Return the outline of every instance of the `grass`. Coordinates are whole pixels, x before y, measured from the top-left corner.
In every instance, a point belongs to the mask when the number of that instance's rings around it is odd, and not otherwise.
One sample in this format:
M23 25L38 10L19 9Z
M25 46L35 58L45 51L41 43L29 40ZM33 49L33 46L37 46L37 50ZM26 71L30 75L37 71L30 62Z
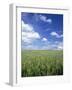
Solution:
M22 65L21 72L22 77L26 77L37 76L44 76L59 75L63 75L63 51L61 50L22 50L21 55L22 61L21 65L22 63L21 67Z

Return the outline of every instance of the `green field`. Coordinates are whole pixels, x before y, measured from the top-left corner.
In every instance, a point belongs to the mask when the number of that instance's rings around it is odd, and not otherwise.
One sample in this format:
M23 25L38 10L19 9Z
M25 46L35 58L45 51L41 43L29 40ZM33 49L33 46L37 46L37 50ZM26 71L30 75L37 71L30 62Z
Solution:
M22 64L21 67L22 65L21 69L21 73L22 77L26 77L37 76L46 76L59 75L63 75L63 51L61 50L22 50L21 55L22 62L20 63Z

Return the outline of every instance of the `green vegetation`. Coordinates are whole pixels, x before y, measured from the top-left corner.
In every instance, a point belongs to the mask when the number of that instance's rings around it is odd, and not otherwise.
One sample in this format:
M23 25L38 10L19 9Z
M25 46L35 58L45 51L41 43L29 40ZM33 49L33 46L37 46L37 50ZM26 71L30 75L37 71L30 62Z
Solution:
M61 50L22 50L21 56L22 60L22 64L21 62L22 66L21 72L22 71L21 73L22 77L26 77L37 76L45 76L49 75L47 76L56 75L63 75L63 51Z

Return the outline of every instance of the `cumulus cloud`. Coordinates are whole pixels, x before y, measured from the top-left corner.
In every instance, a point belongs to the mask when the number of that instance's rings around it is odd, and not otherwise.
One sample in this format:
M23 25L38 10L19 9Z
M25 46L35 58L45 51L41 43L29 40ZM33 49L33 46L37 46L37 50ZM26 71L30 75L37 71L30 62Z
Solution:
M60 36L59 34L55 32L51 32L50 34L51 36L55 36L57 38L62 38L63 37L62 33Z
M22 27L22 31L26 32L24 31L28 32L26 31L30 32L33 31L33 27L31 25L27 24L26 25L24 21L21 22Z
M45 38L43 38L42 41L47 41L47 39Z
M38 32L35 32L33 26L29 24L26 24L23 20L22 23L22 41L27 42L25 43L30 43L34 40L36 39L40 39L40 36Z
M50 18L45 17L47 16L41 15L40 16L40 20L45 21L43 22L47 22L51 24L52 23L52 19Z
M39 39L40 37L40 35L36 32L33 31L29 32L22 32L22 36L30 39Z

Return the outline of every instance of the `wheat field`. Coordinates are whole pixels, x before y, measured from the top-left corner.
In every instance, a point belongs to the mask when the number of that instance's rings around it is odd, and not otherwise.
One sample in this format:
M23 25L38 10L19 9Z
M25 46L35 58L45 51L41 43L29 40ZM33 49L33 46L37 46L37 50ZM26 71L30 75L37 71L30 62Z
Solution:
M41 76L50 76L59 75L63 75L63 51L61 50L22 50L21 55L21 75L22 77L26 77Z

